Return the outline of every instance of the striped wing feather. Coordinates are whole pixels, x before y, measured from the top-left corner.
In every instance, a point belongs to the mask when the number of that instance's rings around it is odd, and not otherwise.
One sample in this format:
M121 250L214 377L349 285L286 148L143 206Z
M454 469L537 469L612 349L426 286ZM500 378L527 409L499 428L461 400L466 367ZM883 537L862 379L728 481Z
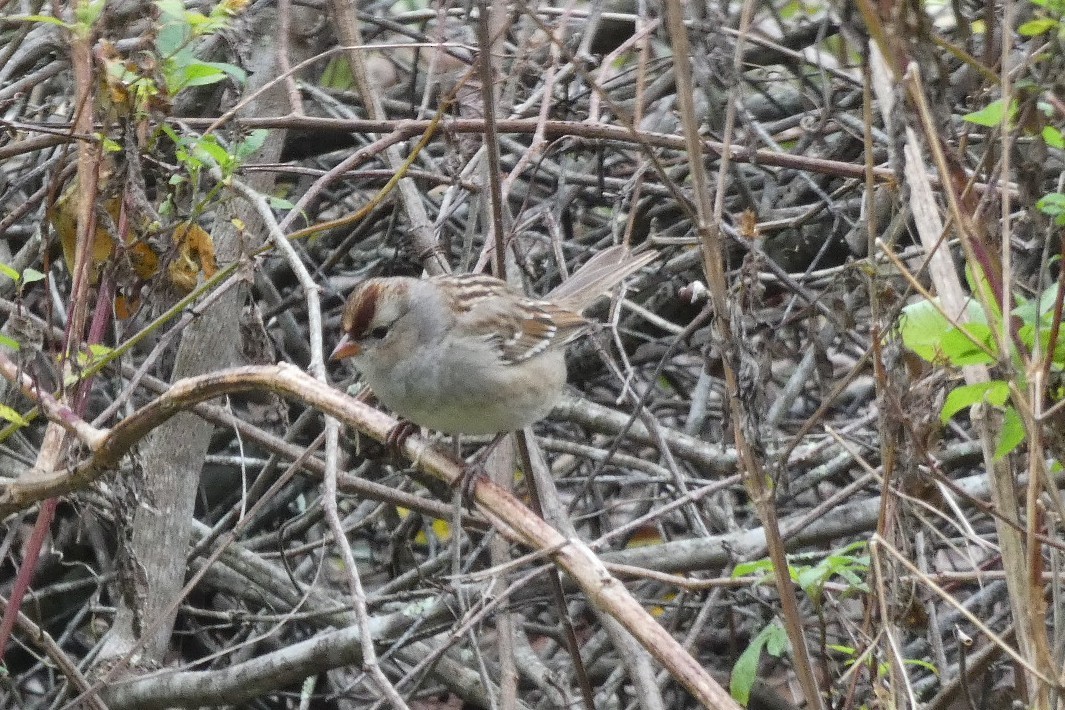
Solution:
M579 314L548 302L530 299L518 293L496 278L480 274L464 274L438 277L454 295L454 304L465 329L469 332L480 333L498 347L501 360L509 364L520 363L552 348L563 347L584 332L589 323Z

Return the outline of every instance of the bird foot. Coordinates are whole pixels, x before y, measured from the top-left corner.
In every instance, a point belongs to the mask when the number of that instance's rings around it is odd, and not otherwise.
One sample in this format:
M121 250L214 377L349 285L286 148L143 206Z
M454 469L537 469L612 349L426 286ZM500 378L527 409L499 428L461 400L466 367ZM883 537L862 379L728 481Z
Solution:
M482 477L490 479L486 466L488 460L492 452L507 434L500 434L487 444L468 461L463 463L463 472L460 478L456 481L456 485L460 487L462 501L469 505L473 503L473 490L478 479Z
M402 447L406 440L418 430L418 427L411 421L404 419L400 419L395 426L391 428L386 437L384 444L389 451L395 455L401 454Z

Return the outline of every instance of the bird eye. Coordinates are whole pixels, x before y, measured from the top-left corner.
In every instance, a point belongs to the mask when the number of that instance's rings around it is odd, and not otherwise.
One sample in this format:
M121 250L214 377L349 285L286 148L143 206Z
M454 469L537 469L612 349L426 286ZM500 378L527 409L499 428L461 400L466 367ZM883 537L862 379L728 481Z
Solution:
M379 326L372 329L369 333L370 337L378 340L383 339L387 336L388 332L388 328L385 326Z

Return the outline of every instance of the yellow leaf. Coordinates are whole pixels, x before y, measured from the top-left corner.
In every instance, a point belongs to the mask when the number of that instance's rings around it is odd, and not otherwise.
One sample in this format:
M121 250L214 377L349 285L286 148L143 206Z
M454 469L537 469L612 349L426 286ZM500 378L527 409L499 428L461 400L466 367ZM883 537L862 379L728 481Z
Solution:
M178 224L173 233L173 241L178 247L176 256L168 267L169 278L174 287L183 293L190 293L196 286L201 273L208 279L217 272L217 266L212 236L198 225L190 222Z

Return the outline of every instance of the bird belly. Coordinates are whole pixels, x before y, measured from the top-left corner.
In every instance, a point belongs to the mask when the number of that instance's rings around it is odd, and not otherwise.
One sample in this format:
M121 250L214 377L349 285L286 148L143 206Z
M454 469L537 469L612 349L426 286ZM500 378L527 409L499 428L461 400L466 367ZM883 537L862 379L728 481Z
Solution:
M393 372L387 377L375 378L366 373L368 382L380 400L397 414L422 427L445 433L487 435L524 428L547 416L560 398L565 384L564 355L559 351L550 351L517 365L497 363L476 368L472 363L485 361L480 357L462 357L461 353L448 357L409 358L424 364L418 372ZM450 365L444 367L439 364L446 359Z

